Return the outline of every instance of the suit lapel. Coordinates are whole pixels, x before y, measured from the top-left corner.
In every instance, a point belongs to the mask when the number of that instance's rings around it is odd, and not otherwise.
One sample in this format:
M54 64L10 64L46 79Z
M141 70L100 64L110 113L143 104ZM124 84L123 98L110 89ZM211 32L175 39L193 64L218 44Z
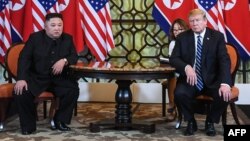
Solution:
M192 32L188 33L191 34L187 37L189 37L188 42L189 40L188 47L190 49L190 53L192 56L191 55L192 61L192 65L194 65L195 59L195 48L196 50L195 44L195 40L194 33L190 30Z
M206 55L209 48L209 46L211 38L211 37L210 31L207 27L206 32L203 39L203 45L202 58L202 62L203 62L205 58L205 54Z

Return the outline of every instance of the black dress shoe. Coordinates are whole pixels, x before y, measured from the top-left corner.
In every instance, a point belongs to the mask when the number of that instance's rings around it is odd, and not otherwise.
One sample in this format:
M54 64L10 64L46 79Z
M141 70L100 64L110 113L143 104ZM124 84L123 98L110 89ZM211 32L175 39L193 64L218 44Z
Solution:
M214 123L212 122L206 121L205 126L205 131L208 136L215 136L216 134L215 128L214 127Z
M188 121L187 127L185 132L184 133L185 137L186 136L194 135L194 132L197 131L197 124L195 120L192 120Z
M62 122L54 122L55 126L55 128L61 131L69 131L72 129L70 127L66 126L66 124ZM52 127L51 128L52 130Z
M29 135L35 132L37 130L32 130L30 131L26 130L22 130L22 135Z

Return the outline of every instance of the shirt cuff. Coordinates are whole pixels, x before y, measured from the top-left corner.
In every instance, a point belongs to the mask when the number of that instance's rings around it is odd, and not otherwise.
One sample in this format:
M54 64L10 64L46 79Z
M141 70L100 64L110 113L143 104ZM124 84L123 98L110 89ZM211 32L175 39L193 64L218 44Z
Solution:
M188 66L192 67L190 65L186 65L184 71L186 72Z
M230 88L231 88L230 85L229 85L225 83L221 83L221 85L226 86Z

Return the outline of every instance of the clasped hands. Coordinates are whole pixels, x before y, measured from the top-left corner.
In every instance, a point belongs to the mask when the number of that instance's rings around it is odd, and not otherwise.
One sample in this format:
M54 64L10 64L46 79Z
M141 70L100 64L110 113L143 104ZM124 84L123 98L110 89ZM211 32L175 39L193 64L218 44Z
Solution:
M192 86L196 85L197 83L197 76L195 70L189 65L188 64L185 68L185 72L187 77L187 83L191 85ZM231 89L229 85L225 84L221 84L219 90L219 95L224 98L222 99L227 102L231 99Z

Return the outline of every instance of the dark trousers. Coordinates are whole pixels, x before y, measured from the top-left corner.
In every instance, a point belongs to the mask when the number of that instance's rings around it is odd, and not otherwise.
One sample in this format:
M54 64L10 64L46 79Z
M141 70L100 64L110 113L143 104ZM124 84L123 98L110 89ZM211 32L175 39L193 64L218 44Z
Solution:
M179 108L181 108L182 113L184 116L184 120L187 121L188 121L194 118L195 109L194 105L195 99L195 97L201 94L205 94L212 97L213 99L212 103L211 104L211 109L207 114L207 119L211 120L211 122L218 123L219 123L221 115L226 109L228 103L224 101L223 102L223 98L219 96L218 89L213 89L203 88L205 89L200 92L196 89L196 86L192 86L184 82L177 82L177 87L176 85L175 93L174 98L175 96L175 101Z
M73 110L77 102L77 100L79 96L79 89L70 88L64 87L54 87L49 89L56 97L59 97L59 107L55 114L54 119L58 121L65 122L63 123L69 124L71 120L73 112ZM34 102L35 98L30 91L24 91L22 95L15 95L14 93L14 97L16 104L18 108L20 124L22 130L26 130L28 131L35 130L36 128L36 103Z

